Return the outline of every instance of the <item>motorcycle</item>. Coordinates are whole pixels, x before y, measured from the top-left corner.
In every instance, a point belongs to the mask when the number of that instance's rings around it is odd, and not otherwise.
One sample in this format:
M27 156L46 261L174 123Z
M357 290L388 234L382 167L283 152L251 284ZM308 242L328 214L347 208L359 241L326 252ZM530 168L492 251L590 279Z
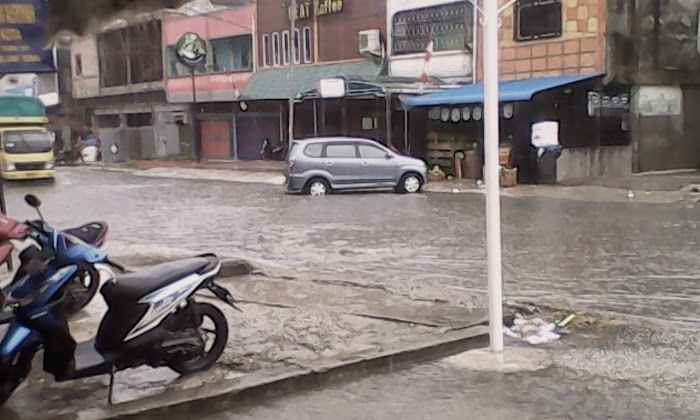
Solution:
M97 293L100 283L100 274L93 266L84 265L80 271L76 273L68 287L66 299L66 310L69 316L75 315L87 306ZM62 234L97 248L103 247L109 231L108 223L96 221L74 228L64 230ZM35 242L19 252L20 266L14 276L11 284L16 283L26 272L26 264L48 244ZM12 251L12 244L1 244L0 249L0 255L6 255L2 263L7 263L8 269L12 270Z
M12 315L0 323L11 323L0 343L0 406L5 402L30 373L33 358L38 350L44 348L44 369L60 382L102 375L110 375L108 403L113 404L114 377L116 372L145 365L153 367L168 367L183 375L209 369L218 360L227 344L229 330L225 316L216 306L195 300L199 292L207 291L239 312L231 293L214 282L221 269L221 261L213 254L204 254L191 258L164 263L141 271L117 276L112 269L125 273L124 267L110 260L105 251L76 241L44 222L39 211L40 201L36 196L27 195L24 200L39 212L41 221L19 222L0 215L0 241L8 241L14 245L25 236L45 236L43 242L50 244L28 262L26 275L16 283L5 288L0 295L0 307L11 309ZM68 285L82 263L97 266L109 273L111 277L100 290L108 307L95 337L79 344L71 336L62 302ZM205 319L212 320L213 328L202 328ZM205 340L210 333L215 335L210 347Z

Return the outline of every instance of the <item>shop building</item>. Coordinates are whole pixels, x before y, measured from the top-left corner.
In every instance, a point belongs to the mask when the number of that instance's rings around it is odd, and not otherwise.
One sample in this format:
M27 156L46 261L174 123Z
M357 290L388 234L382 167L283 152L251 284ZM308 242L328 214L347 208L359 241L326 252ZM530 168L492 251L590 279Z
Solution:
M107 161L120 161L161 157L181 154L182 131L176 122L176 116L186 111L186 107L170 104L166 100L163 68L162 31L162 20L172 12L157 12L133 18L128 23L124 20L119 20L108 25L98 34L72 39L70 50L72 99L69 112L73 115L82 115L84 124L97 130L102 140L103 155ZM112 146L116 146L117 153L112 153Z
M289 137L289 112L293 107L293 138L328 135L344 135L368 137L387 142L387 106L384 93L377 86L377 80L386 75L386 2L360 2L337 0L308 1L298 0L296 9L290 3L277 0L258 0L257 5L256 52L257 68L241 97L248 105L249 124L258 130L258 142L267 137L273 144L286 143ZM345 91L341 98L322 98L317 89L322 80L338 78L345 82Z
M248 116L261 108L241 100L241 92L246 88L256 68L254 42L256 8L254 4L242 4L229 7L219 7L215 10L192 16L172 16L163 23L163 38L165 82L165 91L168 103L181 104L188 111L178 117L183 125L194 127L194 148L201 158L208 160L229 160L257 158L257 138L261 134ZM188 32L195 33L207 41L207 54L205 64L193 70L179 62L174 51L176 42L181 35ZM279 123L275 122L275 133L279 132Z
M501 143L512 147L512 165L518 168L518 182L553 182L593 176L623 176L632 172L632 149L630 131L630 86L606 79L606 2L597 0L521 0L502 14L500 27L501 123ZM483 101L482 44L476 43L476 83L451 90L405 99L404 104L411 109L409 118L428 123L411 125L410 136L418 153L428 157L429 143L457 142L459 151L476 153L483 140L482 106ZM535 123L557 121L556 139L563 149L554 167L542 168L542 162L531 142ZM476 39L483 39L480 25L475 33ZM456 163L453 159L447 166L452 171Z

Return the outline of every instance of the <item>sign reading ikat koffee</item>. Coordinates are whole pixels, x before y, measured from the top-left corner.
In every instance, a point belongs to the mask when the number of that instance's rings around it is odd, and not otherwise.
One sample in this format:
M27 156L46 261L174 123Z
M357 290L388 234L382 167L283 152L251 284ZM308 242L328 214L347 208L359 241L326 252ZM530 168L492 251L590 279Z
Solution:
M301 20L311 18L315 12L315 16L320 16L342 12L344 5L344 0L317 0L313 1L298 1L296 7L292 6L288 8L290 19Z

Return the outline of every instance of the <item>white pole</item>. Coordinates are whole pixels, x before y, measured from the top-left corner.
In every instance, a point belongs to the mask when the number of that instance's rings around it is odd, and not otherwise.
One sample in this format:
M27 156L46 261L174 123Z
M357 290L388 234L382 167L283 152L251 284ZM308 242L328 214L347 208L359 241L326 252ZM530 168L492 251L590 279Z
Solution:
M291 20L289 40L290 44L287 49L289 54L290 76L290 81L291 95L289 99L288 122L288 147L291 147L292 141L294 137L295 104L294 94L295 90L293 89L294 83L294 70L296 50L295 46L296 16L298 12L296 0L292 0L291 5Z
M485 145L486 220L487 262L490 338L490 346L492 352L503 352L503 329L502 264L500 197L499 132L500 107L499 103L498 22L499 9L497 0L484 0L484 7L484 119Z

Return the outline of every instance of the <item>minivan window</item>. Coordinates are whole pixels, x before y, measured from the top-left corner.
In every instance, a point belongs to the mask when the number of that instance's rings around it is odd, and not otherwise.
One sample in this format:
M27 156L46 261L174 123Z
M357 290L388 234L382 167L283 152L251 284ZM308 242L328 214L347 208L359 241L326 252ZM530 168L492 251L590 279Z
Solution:
M373 159L381 159L386 158L387 152L377 147L370 145L360 145L358 146L361 159L362 158Z
M306 146L304 150L304 154L309 157L312 157L317 158L322 156L323 147L323 143L316 143L314 144L310 144Z
M326 147L326 157L331 158L357 158L356 152L355 145L351 144L328 144Z

